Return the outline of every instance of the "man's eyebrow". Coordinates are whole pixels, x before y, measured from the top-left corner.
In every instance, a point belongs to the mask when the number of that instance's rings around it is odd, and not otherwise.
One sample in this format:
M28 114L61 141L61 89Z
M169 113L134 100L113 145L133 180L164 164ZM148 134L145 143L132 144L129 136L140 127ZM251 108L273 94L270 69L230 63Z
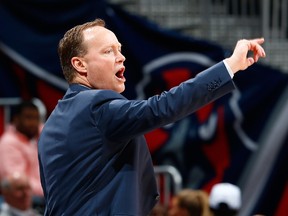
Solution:
M104 47L113 47L117 46L118 47L122 47L122 44L120 43L116 44L114 43L110 43L112 44L108 44Z

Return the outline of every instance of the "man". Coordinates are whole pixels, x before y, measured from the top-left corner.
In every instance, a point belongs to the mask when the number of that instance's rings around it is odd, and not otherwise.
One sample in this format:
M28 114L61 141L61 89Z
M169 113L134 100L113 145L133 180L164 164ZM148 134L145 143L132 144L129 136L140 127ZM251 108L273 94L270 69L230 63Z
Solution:
M30 184L28 177L23 174L21 174L16 172L2 179L1 184L1 189L4 202L2 203L0 212L0 216L35 216L40 215L33 209L32 208L32 192Z
M159 198L151 158L143 134L154 129L178 120L190 114L206 104L233 90L234 86L231 76L239 70L244 70L266 54L260 45L265 39L245 40L239 41L232 56L201 73L196 78L187 81L169 91L145 100L128 100L120 94L125 90L124 64L125 58L121 53L121 45L114 33L107 29L103 20L97 18L95 21L86 23L75 27L68 31L60 41L58 50L64 75L69 84L69 88L63 98L59 102L46 122L39 140L39 155L41 179L46 201L46 215L138 215L148 215ZM254 58L246 57L249 50L254 51Z
M26 175L29 179L32 189L33 195L36 196L43 197L43 191L41 185L39 169L37 141L41 125L40 120L40 114L38 109L36 105L31 101L23 101L16 106L12 116L12 124L7 127L1 138L0 143L0 177L3 178L8 176L15 172L21 173Z

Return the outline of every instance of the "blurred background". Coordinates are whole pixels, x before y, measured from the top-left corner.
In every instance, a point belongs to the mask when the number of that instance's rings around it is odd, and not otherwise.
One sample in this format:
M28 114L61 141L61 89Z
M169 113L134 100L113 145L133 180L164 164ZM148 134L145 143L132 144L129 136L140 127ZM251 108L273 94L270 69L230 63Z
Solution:
M123 45L123 53L126 58L126 89L123 94L130 99L144 99L168 89L176 85L229 56L238 40L244 38L264 37L267 57L245 71L236 74L234 78L237 87L235 91L204 107L195 113L180 121L148 133L146 137L155 167L164 166L171 166L176 169L180 176L180 188L203 189L209 193L213 185L220 182L229 182L239 186L243 194L243 203L239 215L244 216L259 214L282 216L288 215L288 87L288 63L287 59L288 37L288 1L282 0L136 0L2 0L0 4L0 120L0 135L4 130L9 117L9 107L23 99L37 98L38 104L41 109L42 116L48 117L59 99L64 95L67 85L60 68L57 52L58 41L68 29L78 24L98 18L102 18L106 21L107 27L113 31ZM179 185L170 186L179 189Z
M288 2L284 0L201 0L179 0L175 1L171 0L110 0L109 2L115 3L120 5L130 12L144 17L149 20L158 24L163 28L172 29L187 35L194 37L198 37L218 43L225 47L230 49L234 47L235 43L238 39L245 38L265 37L266 41L264 46L268 54L265 63L269 64L281 69L287 73L288 67L288 63L286 59L288 44L287 38L288 8Z

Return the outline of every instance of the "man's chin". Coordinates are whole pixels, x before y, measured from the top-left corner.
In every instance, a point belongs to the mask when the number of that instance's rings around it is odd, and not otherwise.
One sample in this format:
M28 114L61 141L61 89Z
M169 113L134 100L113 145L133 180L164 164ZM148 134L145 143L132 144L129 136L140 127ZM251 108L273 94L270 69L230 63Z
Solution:
M115 92L122 93L123 93L125 89L125 85L124 84L115 90L117 91Z
M32 139L33 138L38 136L38 131L36 132L32 132L28 134L28 138Z

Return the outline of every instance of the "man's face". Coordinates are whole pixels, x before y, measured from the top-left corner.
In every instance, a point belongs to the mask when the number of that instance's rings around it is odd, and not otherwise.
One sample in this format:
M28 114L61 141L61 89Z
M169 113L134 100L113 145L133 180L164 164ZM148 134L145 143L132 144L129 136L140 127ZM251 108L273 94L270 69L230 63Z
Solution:
M38 135L40 122L40 115L37 109L26 107L28 108L24 108L20 114L15 118L15 123L17 130L24 134L25 135L30 139L33 138Z
M124 84L126 80L124 76L123 76L125 68L123 62L125 61L125 57L121 53L121 45L113 32L101 26L97 26L92 28L86 29L83 33L84 39L84 43L83 43L87 50L87 54L83 58L83 64L85 65L87 72L87 80L89 84L92 88L99 89L108 89L113 90L119 93L123 92L126 89Z

